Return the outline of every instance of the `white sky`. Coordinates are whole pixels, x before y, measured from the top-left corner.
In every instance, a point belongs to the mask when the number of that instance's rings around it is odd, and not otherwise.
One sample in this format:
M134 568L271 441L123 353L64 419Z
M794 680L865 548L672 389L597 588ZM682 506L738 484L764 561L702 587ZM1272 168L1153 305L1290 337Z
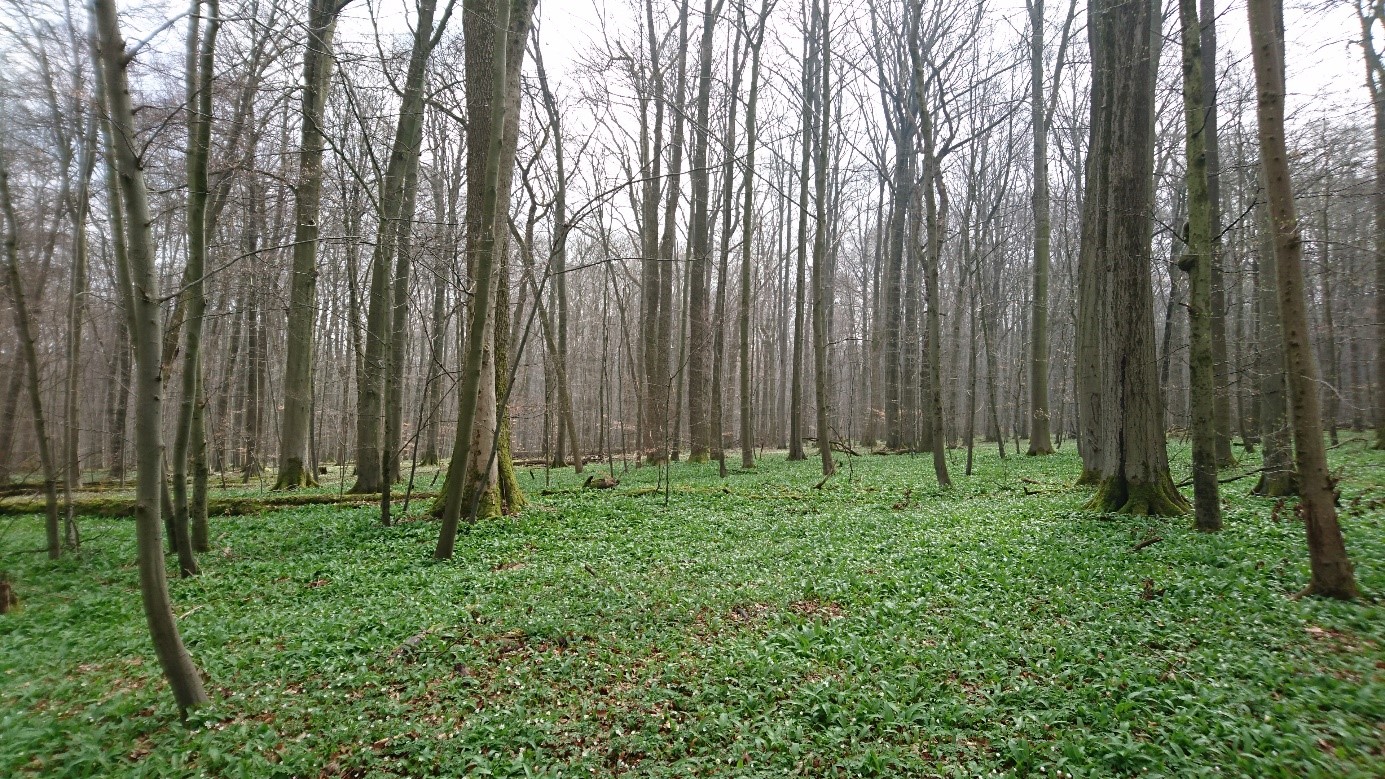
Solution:
M1364 68L1358 44L1359 27L1351 0L1286 0L1285 15L1290 121L1305 122L1327 115L1335 120L1369 121L1369 98L1364 83ZM630 0L539 0L538 13L545 61L560 93L576 57L585 50L600 47L600 22L616 30L632 25ZM370 13L373 8L383 31L401 34L407 32L406 13L411 16L414 0L354 0L344 15L338 34L344 42L368 40L371 34ZM1218 19L1221 64L1249 58L1244 0L1233 0L1224 4ZM186 0L165 0L165 16L146 6L144 12L125 14L121 20L128 39L144 38L156 25L187 8ZM992 15L997 21L990 34L1009 35L1027 28L1023 0L991 0ZM175 24L160 34L153 46L164 51L181 52L182 24ZM797 14L798 0L779 0L775 16L784 21ZM833 0L837 13L864 12L861 0ZM1051 25L1067 10L1065 0L1047 0ZM10 3L0 3L0 18L10 15ZM1171 43L1176 47L1176 29L1166 24ZM1077 38L1073 46L1085 49L1085 38ZM460 29L459 17L454 16L452 27ZM136 4L120 0L125 9ZM658 0L672 5L677 0Z

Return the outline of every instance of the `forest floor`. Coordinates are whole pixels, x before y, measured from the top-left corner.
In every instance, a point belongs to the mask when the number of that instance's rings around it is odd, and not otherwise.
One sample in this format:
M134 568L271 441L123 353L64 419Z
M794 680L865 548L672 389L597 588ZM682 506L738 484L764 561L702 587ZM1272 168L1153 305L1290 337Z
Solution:
M81 552L48 562L37 516L0 518L0 560L23 604L0 620L0 776L360 777L365 776L1117 776L1385 777L1385 609L1379 600L1347 604L1289 597L1308 581L1304 532L1290 505L1247 497L1254 477L1224 485L1226 531L1209 537L1190 530L1190 521L1101 516L1079 510L1088 493L1070 486L1080 464L1069 447L1050 458L978 456L976 476L961 476L963 453L953 453L955 488L938 491L927 456L840 456L842 472L817 490L817 464L768 455L757 469L718 479L716 465L674 464L667 502L654 469L630 470L614 490L586 490L570 471L522 470L533 504L522 515L478 524L446 564L430 560L438 526L418 500L406 521L384 529L374 508L312 505L213 520L214 545L198 578L170 583L185 641L207 676L213 703L181 723L152 653L137 593L132 522L117 518L86 518ZM1341 481L1347 543L1367 597L1385 598L1385 456L1354 440L1330 452ZM1175 471L1188 471L1187 449L1174 446Z

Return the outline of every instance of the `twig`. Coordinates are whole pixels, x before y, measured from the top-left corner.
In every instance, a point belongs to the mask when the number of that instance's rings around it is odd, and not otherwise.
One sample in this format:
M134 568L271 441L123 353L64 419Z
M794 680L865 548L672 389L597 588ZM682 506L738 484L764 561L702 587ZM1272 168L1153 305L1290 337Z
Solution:
M1163 540L1162 537L1157 536L1153 536L1138 543L1133 546L1130 551L1134 552L1139 551Z
M1218 480L1217 484L1225 484L1234 482L1255 475L1259 474L1267 470L1263 467L1247 472ZM1193 480L1191 478L1177 484L1176 487L1180 488L1189 486L1193 484Z

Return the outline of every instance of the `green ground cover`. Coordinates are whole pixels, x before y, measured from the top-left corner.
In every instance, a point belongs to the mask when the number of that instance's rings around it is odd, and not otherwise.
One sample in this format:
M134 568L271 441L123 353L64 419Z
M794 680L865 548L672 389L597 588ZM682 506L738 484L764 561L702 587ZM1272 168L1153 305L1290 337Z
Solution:
M624 473L614 490L582 490L572 473L521 471L535 504L521 516L483 523L461 540L452 563L430 561L437 528L419 501L406 522L382 529L370 507L308 506L213 520L214 547L199 578L171 583L186 642L206 673L214 703L181 724L153 658L137 594L130 521L88 518L83 549L54 564L28 551L43 546L37 517L0 518L0 560L24 603L0 621L0 776L360 777L365 776L1118 776L1385 777L1385 609L1374 602L1347 604L1288 598L1308 581L1303 533L1290 505L1246 497L1253 478L1225 485L1227 530L1213 537L1192 532L1189 521L1101 517L1078 510L1088 493L1068 487L1080 467L1069 446L1057 457L999 459L987 449L972 476L945 492L936 491L926 456L843 457L843 473L816 490L816 466L769 455L758 469L718 479L715 466L676 465L667 505L652 469ZM1330 452L1341 474L1346 539L1367 596L1385 597L1385 458L1356 441ZM1187 449L1174 448L1176 468L1187 471Z

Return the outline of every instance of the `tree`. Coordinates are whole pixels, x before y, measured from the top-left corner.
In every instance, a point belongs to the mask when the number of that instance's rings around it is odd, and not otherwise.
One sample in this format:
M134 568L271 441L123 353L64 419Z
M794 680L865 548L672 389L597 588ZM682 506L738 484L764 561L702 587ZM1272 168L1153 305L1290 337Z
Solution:
M1373 112L1373 134L1376 183L1372 197L1374 232L1375 309L1376 331L1375 449L1385 449L1385 183L1385 126L1385 59L1374 40L1375 27L1385 25L1385 0L1357 0L1356 6L1362 32L1361 44L1365 55L1367 82L1371 97Z
M183 713L209 702L198 670L185 649L173 615L164 568L161 539L160 506L162 444L160 439L162 383L161 326L152 224L142 162L136 152L137 135L127 73L128 58L119 30L114 0L92 0L95 30L94 57L108 119L105 125L107 164L115 168L125 219L127 268L120 275L129 282L119 291L127 306L136 360L136 435L137 475L135 513L140 590L157 657Z
M813 108L816 112L814 175L816 212L813 247L813 305L812 310L817 420L817 443L824 476L833 475L836 469L832 454L832 433L830 411L828 349L828 313L831 291L828 284L827 251L829 224L827 212L827 176L831 114L831 60L829 0L813 0L813 12L821 35L819 57L813 69L816 78L811 91Z
M304 53L298 181L295 187L295 234L290 279L284 379L284 410L281 424L279 470L275 489L290 489L315 485L316 477L307 466L308 430L311 415L313 330L317 304L317 268L324 151L323 121L333 65L332 44L337 18L350 0L310 0L308 9L307 40Z
M5 232L4 245L6 268L16 335L19 341L23 370L43 476L43 489L45 497L45 522L47 554L52 559L58 559L61 554L59 507L57 492L57 466L48 434L40 384L41 368L36 351L33 321L23 286L23 279L19 266L18 247L19 221L10 190L8 164L0 158L0 208L3 212Z
M1044 0L1026 0L1030 23L1030 86L1031 130L1033 138L1034 188L1032 207L1034 215L1034 264L1030 364L1030 418L1029 455L1049 455L1054 451L1050 436L1049 371L1049 283L1052 227L1048 164L1048 134L1051 128L1054 105L1044 97ZM1054 93L1056 97L1076 5L1073 1L1063 27L1054 68Z
M1092 59L1091 140L1087 168L1079 266L1083 289L1079 303L1079 392L1083 432L1084 479L1098 482L1098 489L1088 505L1095 511L1174 516L1187 512L1187 502L1176 490L1169 473L1160 389L1157 381L1149 265L1152 228L1155 41L1160 40L1151 4L1137 0L1098 0L1089 5L1088 32Z
M198 12L203 0L193 0L190 10L185 78L188 118L186 165L188 259L184 274L190 281L185 291L187 302L179 408L172 459L175 539L178 546L181 573L184 577L199 574L191 539L188 491L188 468L192 458L205 459L205 440L196 441L203 451L196 455L191 451L195 432L201 425L194 419L201 414L202 372L201 353L206 306L205 269L208 246L207 216L208 202L208 169L211 145L213 67L216 41L221 23L218 0L205 0L207 15L205 30ZM205 486L197 492L204 501L200 513L205 518ZM205 483L206 475L204 471L197 475Z
M494 361L486 353L494 348L495 317L493 311L498 266L503 268L503 228L508 212L508 177L501 168L513 169L514 147L505 130L519 97L518 72L534 9L532 0L466 0L464 5L467 52L465 78L472 122L468 126L468 165L469 175L467 252L473 284L465 353L459 389L459 409L454 449L447 476L442 523L435 555L438 559L450 559L463 510L469 522L475 521L485 494L494 482L488 477L494 464L493 431L476 425L481 410L496 410ZM509 56L512 41L519 46L515 56Z
M1213 204L1209 197L1206 140L1206 108L1204 98L1200 28L1196 0L1180 0L1187 198L1188 212L1186 251L1178 266L1189 275L1189 317L1195 525L1201 531L1221 530L1217 451L1216 393L1212 324L1212 266L1215 262L1212 243Z
M423 126L424 90L428 59L451 12L452 4L447 5L436 33L433 26L437 0L419 0L413 41L403 87L397 124L376 202L378 210L377 236L372 253L365 347L357 399L357 480L351 491L357 493L385 493L396 477L395 454L398 446L396 433L402 416L391 411L399 393L391 392L395 374L393 337L397 322L396 286L406 291L410 258L399 251L404 234L411 229ZM382 522L388 523L388 497L382 497Z
M691 177L692 219L690 226L691 257L689 265L687 381L690 447L689 462L706 462L713 447L712 435L720 436L720 431L712 431L712 404L719 401L710 398L714 339L711 311L711 254L710 179L708 156L711 134L709 120L712 81L711 77L714 27L722 6L706 0L700 50ZM680 62L685 55L687 38L684 34L680 51ZM671 213L666 215L665 226L671 232ZM687 10L685 2L682 17L686 20ZM720 440L714 446L720 450Z
M740 393L740 433L742 456L742 467L748 469L754 467L754 422L752 393L750 340L751 336L752 272L752 238L754 227L754 190L757 105L760 79L761 51L766 23L774 5L774 0L764 0L756 23L750 34L749 44L751 53L750 84L746 113L746 130L747 146L745 168L740 286L740 304L738 314ZM724 185L730 188L730 176Z
M1273 247L1294 442L1301 499L1298 510L1305 523L1311 568L1310 582L1303 594L1350 600L1356 597L1356 582L1336 514L1334 485L1327 467L1318 390L1320 374L1311 348L1302 266L1302 242L1294 198L1284 130L1284 63L1280 0L1249 0L1247 9L1258 100L1257 120L1273 240Z

